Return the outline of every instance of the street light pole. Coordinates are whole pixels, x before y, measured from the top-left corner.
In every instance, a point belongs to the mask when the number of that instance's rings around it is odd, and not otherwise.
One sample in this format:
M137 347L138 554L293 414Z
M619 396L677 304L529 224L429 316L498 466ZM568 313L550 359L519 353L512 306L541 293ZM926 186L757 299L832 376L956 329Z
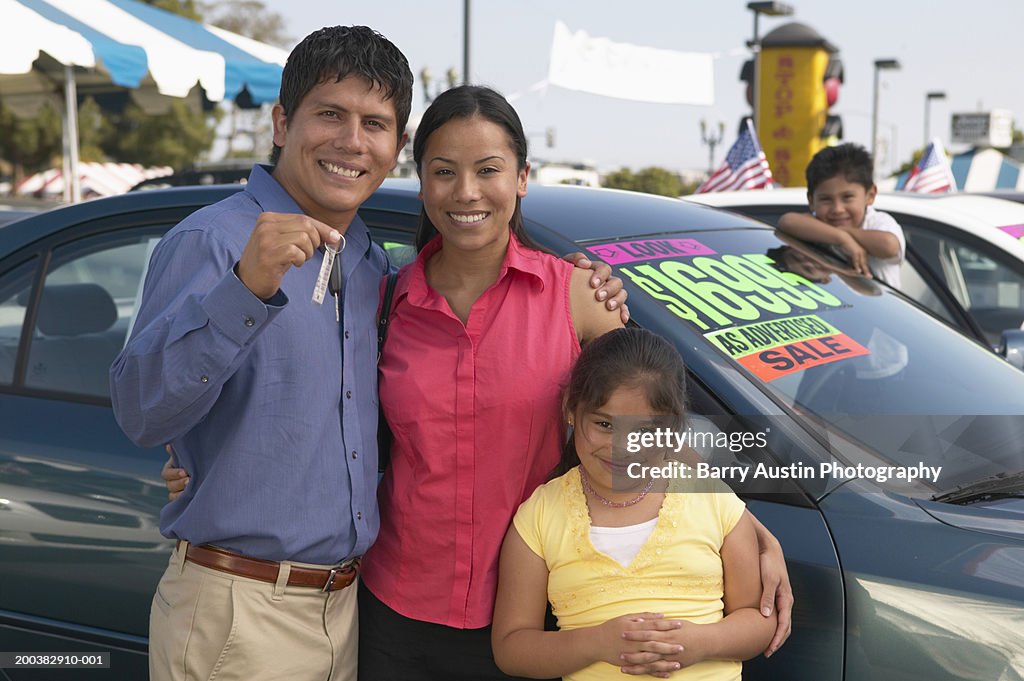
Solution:
M874 63L873 109L872 116L871 139L871 153L873 161L876 157L877 149L877 133L878 119L879 97L879 83L881 70L897 70L901 68L899 61L892 59L876 59Z
M718 122L718 131L717 135L713 132L709 133L707 124L705 120L701 119L700 124L702 143L709 147L709 152L708 171L709 177L715 172L714 159L714 154L715 148L724 140L724 129L725 127L723 122Z
M933 91L926 94L924 118L924 141L923 148L926 148L930 140L930 107L932 100L939 99L945 100L947 93L939 91Z
M464 0L464 34L463 57L463 84L470 84L470 0Z
M754 69L751 77L752 99L752 113L755 129L758 128L759 121L758 117L760 100L758 88L758 77L760 60L759 16L763 14L769 16L791 16L794 12L794 8L790 5L780 2L767 1L769 2L748 2L747 7L753 14L753 39L748 43L748 47L754 52Z

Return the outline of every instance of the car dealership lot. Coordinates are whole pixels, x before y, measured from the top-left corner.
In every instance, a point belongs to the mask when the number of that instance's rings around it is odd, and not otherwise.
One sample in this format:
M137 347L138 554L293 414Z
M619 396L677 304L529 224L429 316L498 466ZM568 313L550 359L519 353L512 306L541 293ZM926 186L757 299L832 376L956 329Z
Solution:
M788 559L797 601L792 639L772 658L749 663L745 678L834 679L1020 679L1024 665L1021 631L1024 603L1024 375L981 346L977 328L952 315L943 320L878 283L855 276L843 264L799 242L781 240L770 227L730 213L643 194L565 187L532 187L523 207L528 229L540 243L558 253L582 249L612 264L629 289L633 320L672 339L689 365L693 422L714 433L764 432L766 445L733 452L715 446L702 453L714 464L753 471L737 488L754 513L780 538ZM80 204L0 228L0 637L9 651L112 651L116 678L144 678L148 608L171 546L155 529L167 494L158 473L166 456L161 449L139 450L119 431L110 410L105 371L125 339L153 243L184 216L241 188L211 187L145 192ZM419 205L414 182L390 180L359 212L396 261L409 260ZM942 469L937 479L871 478L863 470L923 466ZM758 471L814 470L814 476L752 477ZM847 476L820 473L828 465L863 472ZM8 669L11 679L31 677Z

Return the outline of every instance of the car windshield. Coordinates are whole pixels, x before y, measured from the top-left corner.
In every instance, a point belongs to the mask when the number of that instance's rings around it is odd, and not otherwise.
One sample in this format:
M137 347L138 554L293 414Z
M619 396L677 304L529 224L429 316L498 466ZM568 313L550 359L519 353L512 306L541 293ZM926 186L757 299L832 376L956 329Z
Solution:
M825 429L836 450L853 449L894 466L943 465L941 489L1024 468L1024 375L984 348L956 332L887 287L855 275L848 267L808 246L767 230L750 229L679 233L585 244L590 253L612 264L630 289L631 298L701 335L700 352L722 354L789 409ZM849 460L851 454L838 452L835 456Z

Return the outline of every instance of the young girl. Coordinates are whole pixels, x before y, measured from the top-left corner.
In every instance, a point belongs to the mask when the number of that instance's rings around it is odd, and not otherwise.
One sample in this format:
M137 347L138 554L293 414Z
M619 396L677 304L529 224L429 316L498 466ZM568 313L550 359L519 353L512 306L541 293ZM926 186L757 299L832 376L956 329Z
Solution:
M612 454L612 424L654 422L664 417L684 418L685 374L682 359L668 341L641 329L620 329L587 344L573 370L565 399L565 414L573 432L565 448L560 469L569 471L537 489L519 508L503 545L492 635L495 660L505 673L535 678L617 679L633 665L654 663L659 676L693 679L739 679L741 662L764 650L776 628L774 618L764 618L757 610L761 594L755 530L742 502L723 485L699 480L672 481L659 487L641 481L625 492L622 459ZM544 631L545 605L550 600L561 631Z

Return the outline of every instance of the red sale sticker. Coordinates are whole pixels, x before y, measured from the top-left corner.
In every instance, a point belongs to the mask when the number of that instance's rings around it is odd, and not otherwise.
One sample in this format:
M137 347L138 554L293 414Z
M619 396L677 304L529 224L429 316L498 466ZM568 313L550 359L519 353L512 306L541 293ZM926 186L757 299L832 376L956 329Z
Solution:
M845 334L841 333L778 346L738 358L737 361L763 381L768 382L789 374L825 364L854 357L870 354L870 351Z

